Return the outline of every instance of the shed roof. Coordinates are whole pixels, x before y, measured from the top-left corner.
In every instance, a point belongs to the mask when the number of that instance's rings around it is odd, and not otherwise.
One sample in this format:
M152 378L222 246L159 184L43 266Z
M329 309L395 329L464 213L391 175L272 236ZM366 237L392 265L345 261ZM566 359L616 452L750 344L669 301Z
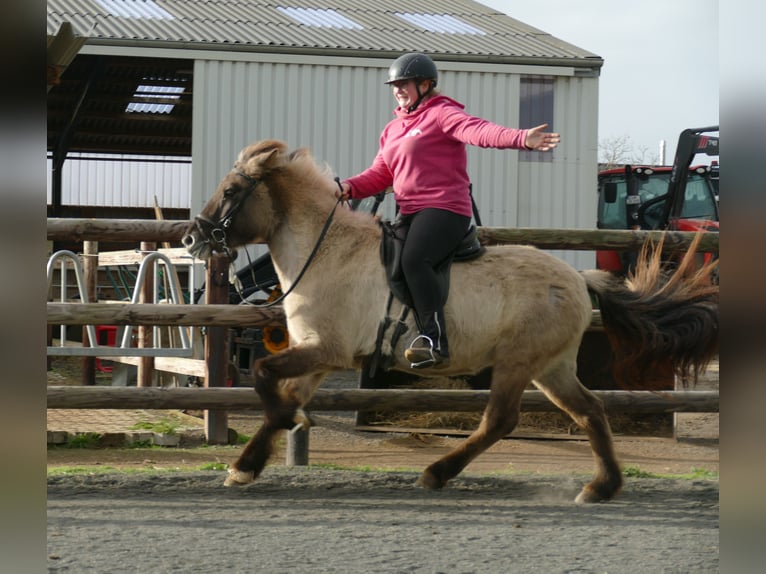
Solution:
M392 59L405 51L423 51L443 60L581 68L586 73L598 72L604 61L600 57L471 0L235 0L47 0L47 26L49 46L49 68L59 66L48 92L48 149L60 155L72 151L191 156L191 139L193 70L189 60L140 56L136 48L184 48L192 59L195 50L349 56ZM125 55L73 54L61 49L62 38L89 46L97 45L124 48ZM50 46L56 44L61 55L53 57ZM172 100L170 109L162 104Z
M48 34L55 34L62 22L71 22L77 35L89 36L89 43L160 45L192 47L198 49L231 49L241 51L281 51L343 55L356 51L388 56L406 51L423 51L431 54L511 63L532 62L573 66L601 67L602 60L597 56L472 0L269 0L47 0Z

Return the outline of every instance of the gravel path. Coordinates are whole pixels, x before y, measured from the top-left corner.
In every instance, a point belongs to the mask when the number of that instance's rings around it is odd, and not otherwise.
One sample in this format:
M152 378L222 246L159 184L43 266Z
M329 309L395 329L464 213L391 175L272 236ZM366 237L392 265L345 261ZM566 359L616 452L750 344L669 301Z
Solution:
M429 491L413 487L418 474L405 472L354 472L312 467L289 468L273 466L248 488L221 488L222 472L54 476L48 478L48 572L88 573L257 572L282 573L492 573L496 572L551 573L718 573L719 515L718 481L645 478L628 478L624 491L613 503L579 506L571 502L588 476L571 474L561 475L459 476L442 491Z

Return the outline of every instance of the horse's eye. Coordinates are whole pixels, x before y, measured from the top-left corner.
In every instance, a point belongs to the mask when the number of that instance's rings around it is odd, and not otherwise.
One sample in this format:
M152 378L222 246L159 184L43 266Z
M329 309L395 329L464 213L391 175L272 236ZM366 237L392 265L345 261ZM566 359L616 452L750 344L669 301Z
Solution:
M234 197L237 191L236 189L232 188L226 188L224 191L224 198L226 199L230 199Z

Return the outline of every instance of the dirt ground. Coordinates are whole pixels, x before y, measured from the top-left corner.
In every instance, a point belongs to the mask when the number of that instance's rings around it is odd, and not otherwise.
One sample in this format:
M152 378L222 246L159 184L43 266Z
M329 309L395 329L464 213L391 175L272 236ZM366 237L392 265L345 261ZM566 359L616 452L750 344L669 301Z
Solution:
M719 573L718 415L689 414L679 427L685 437L677 441L663 424L647 437L647 425L616 425L615 446L626 475L623 491L609 504L575 505L572 501L594 470L589 445L581 436L567 434L559 422L527 417L516 438L501 440L439 492L414 487L420 471L459 443L463 437L427 432L368 432L359 430L351 413L313 413L316 424L310 432L309 466L286 467L284 442L256 482L241 488L224 488L225 466L234 461L243 446L120 448L49 448L47 490L47 572L111 574L198 572L270 572L418 574L500 572L622 574ZM261 422L258 413L229 413L229 427L250 436Z

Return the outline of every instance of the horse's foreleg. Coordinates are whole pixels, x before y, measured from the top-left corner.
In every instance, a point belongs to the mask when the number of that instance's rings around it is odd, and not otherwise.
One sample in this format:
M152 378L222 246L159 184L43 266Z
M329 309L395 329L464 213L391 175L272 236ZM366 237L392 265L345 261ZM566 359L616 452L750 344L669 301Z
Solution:
M418 481L418 485L433 489L441 488L451 479L457 475L474 459L492 445L512 431L518 423L519 418L521 398L525 387L528 381L517 380L503 385L496 384L498 374L496 365L493 375L493 382L488 403L479 426L468 438L455 449L441 459L427 467Z
M291 429L297 424L310 425L307 415L300 409L310 398L314 391L325 377L325 373L318 373L303 377L298 376L317 367L317 362L312 359L319 354L307 348L298 353L298 348L291 348L279 354L257 360L254 365L255 387L263 403L264 413L264 422L245 447L237 460L230 469L225 485L248 484L261 473L273 451L274 440L283 429Z
M584 487L575 500L579 503L609 500L619 493L623 483L622 474L614 451L611 431L602 401L581 384L576 376L576 360L562 363L555 369L539 379L536 384L554 404L563 410L587 433L596 463L596 474L592 481Z
M229 468L227 477L224 483L225 486L243 485L252 482L261 473L273 451L274 440L281 430L272 426L265 421L253 437L249 440L236 462Z

